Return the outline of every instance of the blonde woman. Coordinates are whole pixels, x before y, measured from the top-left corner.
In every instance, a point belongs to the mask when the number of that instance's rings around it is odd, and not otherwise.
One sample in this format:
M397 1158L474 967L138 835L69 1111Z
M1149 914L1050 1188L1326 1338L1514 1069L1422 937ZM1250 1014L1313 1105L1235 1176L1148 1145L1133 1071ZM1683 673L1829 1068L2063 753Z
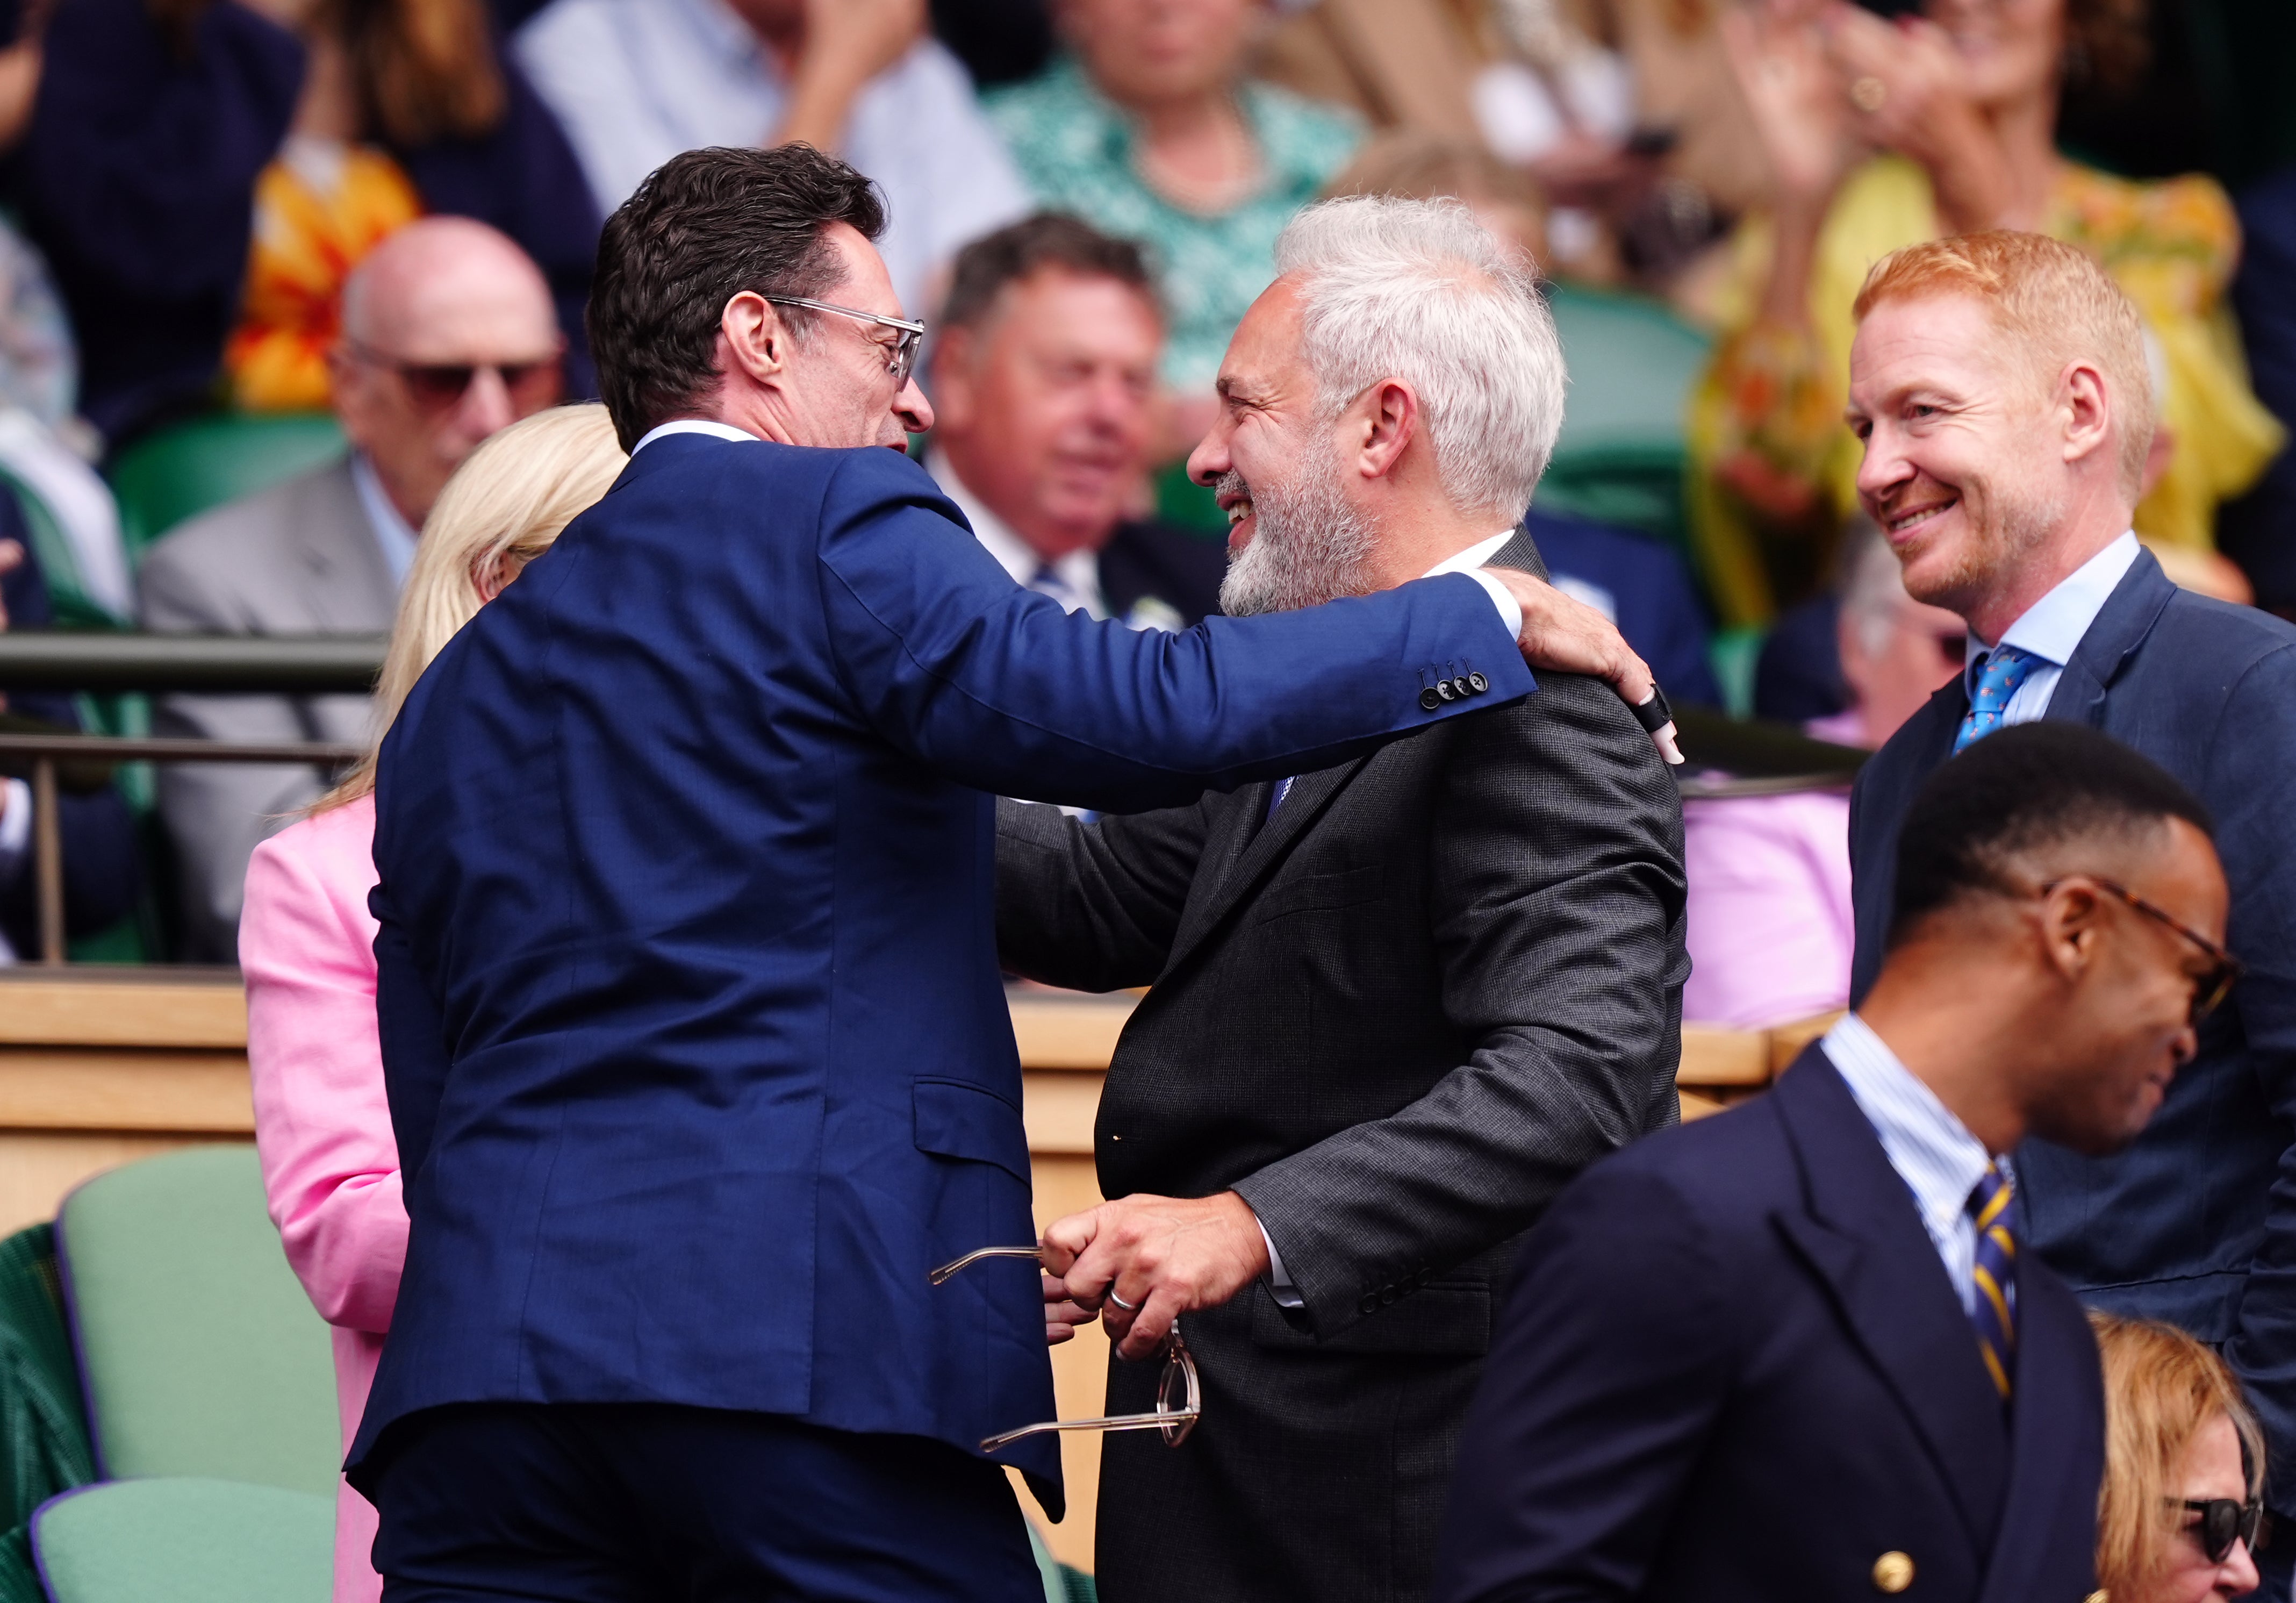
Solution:
M297 1276L332 1331L341 1423L347 1443L358 1425L395 1302L408 1231L385 1091L374 1007L376 975L367 893L377 879L372 860L374 753L410 690L439 650L611 484L626 462L603 407L588 404L547 410L504 430L480 447L447 484L422 530L377 690L368 754L302 819L258 847L250 866L239 944L247 991L257 1135L271 1213ZM373 1603L381 1590L369 1557L377 1523L373 1508L345 1484L339 1491L333 1594L337 1603Z
M2107 1469L2101 1504L2097 1575L2111 1603L2195 1603L2249 1595L2260 1584L2252 1550L2259 1541L2265 1452L2261 1432L2232 1372L2211 1348L2168 1325L2092 1314L2103 1356L2108 1416Z

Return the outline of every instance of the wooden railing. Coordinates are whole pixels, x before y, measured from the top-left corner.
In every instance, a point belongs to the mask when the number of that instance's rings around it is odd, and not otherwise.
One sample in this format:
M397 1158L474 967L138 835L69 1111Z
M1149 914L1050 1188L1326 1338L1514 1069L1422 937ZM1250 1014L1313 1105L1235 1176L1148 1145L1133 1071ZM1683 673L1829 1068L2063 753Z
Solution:
M100 1171L187 1144L252 1139L253 1124L246 1055L246 1012L237 972L226 969L124 969L94 966L0 969L0 1234L52 1216L69 1188ZM1135 999L1020 993L1009 1004L1024 1072L1024 1106L1039 1225L1100 1201L1093 1156L1093 1123L1105 1069ZM1680 1084L1685 1117L1698 1117L1763 1089L1825 1020L1763 1032L1685 1026ZM1051 1547L1065 1561L1090 1569L1099 1439L1083 1432L1063 1438L1070 1513L1060 1526L1045 1525ZM1102 1412L1106 1345L1095 1326L1053 1352L1055 1388L1063 1418Z

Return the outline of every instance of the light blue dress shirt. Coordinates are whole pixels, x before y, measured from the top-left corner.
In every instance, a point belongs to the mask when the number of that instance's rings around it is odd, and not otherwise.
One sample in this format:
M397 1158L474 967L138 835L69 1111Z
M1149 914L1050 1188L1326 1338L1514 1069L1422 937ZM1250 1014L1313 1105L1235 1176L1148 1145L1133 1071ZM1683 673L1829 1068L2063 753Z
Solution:
M2040 660L2004 708L2000 727L2036 721L2046 713L2063 668L2139 553L2140 546L2133 531L2127 531L2105 547L2041 598L2005 630L2001 641ZM1977 661L1992 649L1972 633L1966 643L1964 690L1973 697Z
M419 534L406 520L390 499L370 460L360 451L352 455L351 468L355 489L395 585L403 588L416 551Z
M1880 1139L1889 1161L1912 1193L1925 1229L1937 1250L1965 1312L1973 1312L1976 1233L1968 1204L1979 1180L1993 1164L1991 1155L1855 1012L1845 1015L1824 1037L1822 1045Z
M554 0L519 29L512 45L517 60L566 130L603 214L610 214L658 167L683 151L709 146L756 147L771 137L784 115L790 89L779 62L726 0ZM837 153L879 185L888 202L889 227L877 246L908 316L927 316L931 272L964 244L1034 210L1029 192L1005 146L980 109L966 70L945 47L927 37L861 89L855 100Z

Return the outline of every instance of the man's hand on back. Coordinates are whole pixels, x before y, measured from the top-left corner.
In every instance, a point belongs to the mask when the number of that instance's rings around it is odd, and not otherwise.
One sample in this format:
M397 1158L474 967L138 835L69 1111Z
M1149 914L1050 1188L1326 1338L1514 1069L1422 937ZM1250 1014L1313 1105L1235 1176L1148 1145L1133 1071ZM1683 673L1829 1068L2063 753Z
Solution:
M1194 1200L1134 1195L1055 1221L1042 1237L1045 1270L1062 1280L1069 1298L1080 1306L1098 1309L1119 1357L1136 1360L1157 1352L1177 1315L1226 1303L1270 1268L1266 1241L1251 1207L1233 1191Z
M1526 571L1489 565L1481 571L1504 584L1523 611L1519 643L1526 662L1534 669L1579 674L1608 681L1631 709L1650 702L1658 688L1652 672L1604 614ZM1682 763L1674 724L1669 720L1652 735L1669 764Z

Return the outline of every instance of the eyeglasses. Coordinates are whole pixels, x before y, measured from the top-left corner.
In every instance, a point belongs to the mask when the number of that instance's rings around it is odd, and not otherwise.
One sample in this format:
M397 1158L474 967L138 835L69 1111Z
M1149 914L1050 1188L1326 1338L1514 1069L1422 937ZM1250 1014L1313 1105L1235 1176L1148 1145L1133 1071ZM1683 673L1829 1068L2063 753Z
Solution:
M2260 1498L2252 1498L2245 1502L2229 1499L2170 1500L2171 1505L2201 1517L2188 1529L2210 1564L2222 1564L2236 1540L2245 1543L2252 1552L2258 1549L2263 1510Z
M767 295L761 298L773 304L800 307L831 313L900 331L900 337L890 349L887 370L898 386L906 382L911 373L926 330L922 321L910 321L803 297Z
M1032 1424L984 1438L980 1448L988 1454L1032 1435L1073 1430L1111 1432L1157 1429L1168 1446L1177 1447L1187 1438L1201 1414L1201 1378L1176 1319L1165 1341L1165 1361L1153 1412ZM993 1246L978 1249L931 1271L930 1283L938 1287L973 1263L992 1259L1024 1259L1042 1263L1041 1248L1031 1246Z
M562 359L559 354L520 363L429 364L406 361L355 341L345 341L358 359L397 374L418 409L432 415L444 414L461 403L480 372L492 372L500 379L516 411L528 415L556 401L562 388Z
M2223 1002L2230 991L2245 972L2244 966L2226 949L2186 925L2166 910L2114 882L2092 875L2083 876L2140 913L2161 924L2198 948L2211 959L2211 966L2197 979L2188 1018L2195 1027ZM2041 884L2039 893L2046 896L2066 881L2061 879Z

